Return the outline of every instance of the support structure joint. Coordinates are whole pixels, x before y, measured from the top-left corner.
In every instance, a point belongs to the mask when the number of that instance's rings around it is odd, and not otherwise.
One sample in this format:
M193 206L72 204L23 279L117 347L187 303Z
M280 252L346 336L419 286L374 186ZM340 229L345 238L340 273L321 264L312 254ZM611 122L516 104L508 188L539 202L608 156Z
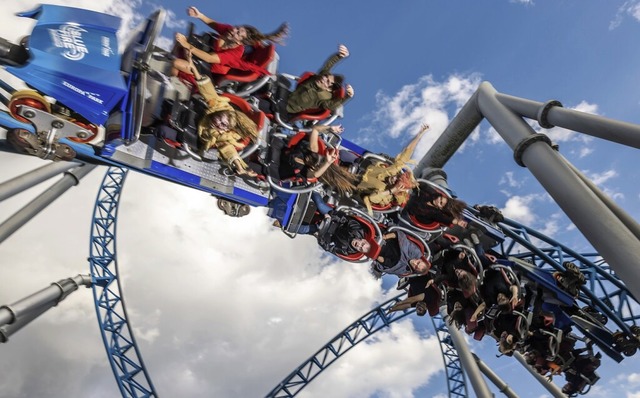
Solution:
M550 139L547 135L538 133L539 134L533 134L528 137L524 139L518 144L514 150L514 159L516 163L522 167L527 167L522 161L522 157L527 148L533 144L541 141L547 143L549 146L554 147Z
M543 105L539 110L537 114L537 120L539 124L542 128L548 129L556 126L552 125L554 124L549 123L547 118L550 110L554 107L563 107L562 102L555 100L550 100L543 104Z

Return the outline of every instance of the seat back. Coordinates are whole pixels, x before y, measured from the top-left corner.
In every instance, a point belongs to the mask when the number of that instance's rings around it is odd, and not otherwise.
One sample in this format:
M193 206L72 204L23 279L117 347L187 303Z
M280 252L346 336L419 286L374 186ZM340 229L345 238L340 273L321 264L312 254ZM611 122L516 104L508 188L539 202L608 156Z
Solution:
M287 145L287 148L292 148L296 146L297 144L308 136L308 133L304 132L299 132L291 138L290 139ZM318 138L318 154L322 156L325 156L327 148L326 144L322 139Z
M265 121L265 117L264 113L260 111L255 109L244 99L235 95L228 93L222 93L220 95L229 99L232 106L244 113L256 124L258 131L259 131L264 127Z
M352 217L361 224L364 228L364 238L373 245L371 246L376 245L377 249L378 254L380 249L375 240L375 230L373 226L365 219L357 215L352 215ZM346 261L355 262L361 260L365 255L365 253L356 252L348 255L341 254L339 253L335 253L338 257Z
M250 51L244 51L243 60L252 64L262 67L266 69L270 63L275 59L275 45L270 43L266 45L261 45L261 44L250 47ZM252 82L258 79L261 75L257 72L248 71L231 68L227 73L216 77L216 82L219 82L229 80L244 83Z

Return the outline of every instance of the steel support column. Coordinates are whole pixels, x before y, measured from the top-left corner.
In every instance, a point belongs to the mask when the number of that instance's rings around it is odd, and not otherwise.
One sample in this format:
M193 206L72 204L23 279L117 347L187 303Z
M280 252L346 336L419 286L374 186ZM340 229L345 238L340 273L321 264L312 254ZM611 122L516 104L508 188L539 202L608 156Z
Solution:
M88 287L92 285L91 278L87 275L77 275L76 277L64 279L54 283L47 287L12 304L6 305L0 307L0 327L16 323L23 318L28 319L29 322L48 309L55 306L81 285ZM23 325L29 323L24 321Z
M640 224L624 210L613 201L609 196L605 194L590 180L579 170L564 158L565 162L574 172L592 191L625 225L639 240L640 238Z
M520 116L538 121L541 126L545 128L556 126L563 127L571 130L614 142L640 149L640 126L638 125L611 119L600 116L565 108L557 101L549 101L545 103L534 101L500 93L496 93L496 97L501 103Z
M419 162L415 167L416 175L423 177L421 173L425 168L442 168L480 123L484 119L477 105L477 97L478 95L477 90L451 121L447 127L430 149Z
M462 334L457 328L451 327L449 330L450 335L463 367L477 397L482 398L494 397L490 390ZM445 305L440 309L440 313L445 323L448 318Z
M530 366L526 362L523 356L519 352L515 351L514 356L527 370L545 389L550 392L553 397L558 398L566 398L566 396L557 385L556 385L543 376L538 373Z
M70 188L78 184L80 180L96 167L95 165L85 165L66 172L62 179L57 182L25 206L19 210L12 216L0 225L0 243L4 241L27 222L59 197Z
M501 379L496 373L492 371L490 367L483 362L475 353L471 353L476 362L480 370L499 390L502 393L509 398L518 398L518 395L510 388L508 384Z
M0 202L8 198L34 186L48 179L66 171L74 167L80 166L80 164L75 162L50 162L41 167L30 171L0 184Z
M522 164L526 166L594 247L607 261L626 283L629 289L636 297L640 297L640 284L636 283L635 270L639 266L637 255L640 251L640 242L635 236L574 172L551 146L543 140L530 140L536 135L534 130L518 116L497 100L495 90L488 82L483 82L478 91L478 104L481 112L516 153L516 159L520 158Z

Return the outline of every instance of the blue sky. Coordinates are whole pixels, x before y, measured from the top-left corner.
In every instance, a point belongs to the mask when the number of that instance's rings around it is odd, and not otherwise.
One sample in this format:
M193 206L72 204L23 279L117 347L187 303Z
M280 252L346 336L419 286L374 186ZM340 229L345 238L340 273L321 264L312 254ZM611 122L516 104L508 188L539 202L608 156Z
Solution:
M280 71L295 74L315 70L343 42L352 54L336 68L355 89L355 97L345 108L345 136L376 152L396 153L426 121L433 127L417 148L416 159L423 155L481 81L490 81L499 92L543 102L555 98L568 107L640 125L640 1L367 1L294 2L249 0L241 3L194 3L204 14L228 24L251 24L267 31L288 20L292 30L286 46L279 48ZM222 217L209 196L132 173L127 183L121 209L119 236L120 263L129 307L143 355L161 396L262 396L336 333L396 291L388 292L362 268L322 257L312 238L291 240L269 227L269 221L259 210L240 220ZM89 291L81 291L10 340L0 357L0 390L7 396L74 396L111 397L118 394L100 341ZM406 397L443 395L447 390L430 324L420 319L407 319L378 334L371 344L361 344L316 379L300 397ZM0 304L10 303L58 279L85 272L91 208L103 171L94 171L88 178L0 246L0 294ZM588 245L528 171L516 165L511 151L485 122L445 167L450 185L467 203L493 203L511 217L537 229L582 252ZM640 194L637 150L556 128L545 132L560 146L560 151L636 219L640 219ZM169 11L170 19L164 33L166 46L174 31L186 31L186 3L175 1L69 0L61 3L108 12L123 17L125 25L161 6ZM598 372L603 378L589 396L640 398L640 368L637 358L628 358L620 366L606 360ZM542 397L545 393L515 361L495 357L495 344L488 339L471 345L522 397ZM0 21L0 37L15 39L28 32L28 24L10 14L38 3L31 0L6 2ZM0 181L42 164L39 160L0 153ZM6 217L37 192L0 203L0 216Z

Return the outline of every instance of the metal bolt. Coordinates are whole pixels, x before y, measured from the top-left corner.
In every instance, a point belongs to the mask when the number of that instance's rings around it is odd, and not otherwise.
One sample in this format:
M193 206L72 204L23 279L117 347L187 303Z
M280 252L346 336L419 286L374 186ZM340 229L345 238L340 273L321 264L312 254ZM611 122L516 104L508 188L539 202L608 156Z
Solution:
M23 115L27 118L31 118L35 117L36 113L30 110L28 110L23 113Z
M76 135L78 135L76 136L82 139L84 139L88 137L88 134L87 133L83 131L79 131Z
M64 123L63 122L58 120L54 120L53 122L52 120L51 126L56 129L60 129L64 127Z

